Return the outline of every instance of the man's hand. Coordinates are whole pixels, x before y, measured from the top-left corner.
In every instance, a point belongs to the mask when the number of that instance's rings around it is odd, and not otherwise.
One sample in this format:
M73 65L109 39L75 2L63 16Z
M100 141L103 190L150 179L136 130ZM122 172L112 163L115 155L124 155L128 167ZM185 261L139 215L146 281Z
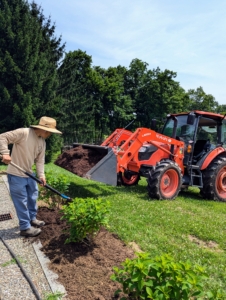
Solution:
M2 157L2 162L6 164L10 164L11 160L11 156L7 154L3 154Z
M46 185L46 181L45 177L40 177L39 179L44 183L39 185L44 186Z

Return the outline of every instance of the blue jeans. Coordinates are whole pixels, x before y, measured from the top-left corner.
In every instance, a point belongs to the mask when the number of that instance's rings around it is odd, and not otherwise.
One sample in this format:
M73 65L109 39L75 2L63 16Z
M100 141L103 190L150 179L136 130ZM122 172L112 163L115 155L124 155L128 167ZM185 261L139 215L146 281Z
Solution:
M36 218L37 212L37 205L36 201L38 197L38 186L35 180L29 177L21 177L9 174L8 175L8 180L10 193L14 204L19 222L20 230L25 230L31 227L30 222Z

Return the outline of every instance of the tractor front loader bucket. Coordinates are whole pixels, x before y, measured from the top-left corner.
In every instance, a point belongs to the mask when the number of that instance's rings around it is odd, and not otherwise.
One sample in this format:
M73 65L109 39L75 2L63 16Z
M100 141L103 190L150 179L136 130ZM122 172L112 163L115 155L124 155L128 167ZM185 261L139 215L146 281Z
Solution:
M115 186L117 185L117 158L113 151L111 147L98 145L87 144L73 143L72 149L65 149L57 159L55 162L55 164L83 178L89 179L100 182Z
M101 145L89 144L74 143L68 146L64 146L61 154L55 162L55 164L81 177L104 183L114 186L118 185L117 184L117 157L114 153L114 150L121 146L129 139L133 132L127 130L124 128L117 128L112 134L103 141Z
M85 174L85 178L100 182L114 186L117 186L117 159L115 154L111 148L108 148L109 151L107 155L103 157L100 161Z

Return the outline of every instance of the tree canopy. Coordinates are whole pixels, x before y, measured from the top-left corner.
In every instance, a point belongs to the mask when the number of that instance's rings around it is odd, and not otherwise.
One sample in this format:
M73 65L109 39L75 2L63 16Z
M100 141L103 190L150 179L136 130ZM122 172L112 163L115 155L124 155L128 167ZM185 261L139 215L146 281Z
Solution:
M224 106L220 106L213 96L205 93L202 87L185 91L176 79L177 73L171 70L162 70L158 67L150 70L147 63L137 58L133 59L128 68L120 65L105 69L100 66L92 66L92 56L79 49L65 53L65 45L62 41L62 37L55 37L55 24L52 24L51 19L44 16L43 11L34 1L30 4L24 0L0 0L0 101L1 105L0 116L0 132L31 125L44 115L55 117L63 134L64 143L79 142L93 142L100 143L104 136L108 135L117 128L125 128L129 123L131 131L139 127L149 127L153 118L162 119L169 113L174 113L196 109L216 112L226 110ZM48 144L49 151L54 150L58 139L54 137ZM130 124L135 115L137 120Z

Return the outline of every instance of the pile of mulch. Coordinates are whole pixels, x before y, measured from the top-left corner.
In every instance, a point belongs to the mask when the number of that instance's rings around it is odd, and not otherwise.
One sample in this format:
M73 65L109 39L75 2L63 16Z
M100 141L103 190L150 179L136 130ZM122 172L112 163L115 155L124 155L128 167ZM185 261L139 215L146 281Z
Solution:
M122 287L118 282L114 282L109 278L113 272L113 266L119 266L127 258L133 258L134 254L133 250L127 246L114 234L111 233L103 227L95 238L93 242L75 243L64 244L68 236L64 231L67 227L65 221L60 219L61 217L59 210L51 210L46 207L40 207L38 213L38 219L44 220L46 224L43 228L39 238L43 246L42 250L51 261L49 268L60 276L58 281L64 286L67 292L67 299L74 300L111 300L120 298L114 296L115 291Z
M102 159L105 155L106 154L101 153L97 150L93 148L83 148L80 144L80 146L73 148L69 150L66 150L60 155L59 156L55 162L56 165L61 167L81 177L84 177L86 173Z

